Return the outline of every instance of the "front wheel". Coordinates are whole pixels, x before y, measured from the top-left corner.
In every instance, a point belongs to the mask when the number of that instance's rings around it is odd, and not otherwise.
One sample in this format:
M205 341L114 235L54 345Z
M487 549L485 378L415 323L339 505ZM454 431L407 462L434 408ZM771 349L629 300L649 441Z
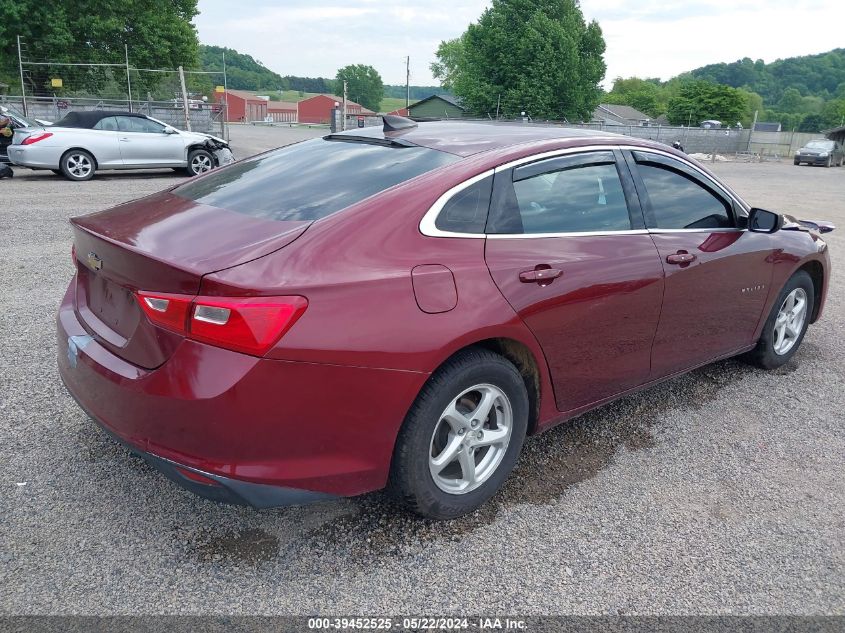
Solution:
M828 157L825 167L828 168L832 167L832 157Z
M781 291L764 326L761 336L756 347L750 354L750 359L757 365L765 369L775 369L787 363L798 350L808 328L814 302L814 285L808 273L800 270L790 278Z
M186 170L189 176L195 176L207 172L214 168L215 164L214 159L211 153L205 150L197 149L190 152L188 156L188 162Z
M93 176L96 168L94 158L89 152L79 149L67 151L60 159L60 170L63 175L70 180L79 182L90 180Z
M441 520L455 518L471 512L490 499L501 486L516 463L527 429L529 402L525 383L516 367L503 357L483 348L470 348L453 357L428 380L408 414L398 437L391 467L389 491L411 510L425 517Z

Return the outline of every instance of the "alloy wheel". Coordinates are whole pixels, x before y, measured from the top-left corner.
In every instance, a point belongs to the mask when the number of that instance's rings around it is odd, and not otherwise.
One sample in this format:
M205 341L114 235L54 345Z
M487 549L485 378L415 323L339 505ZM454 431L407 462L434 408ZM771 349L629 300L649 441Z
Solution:
M773 349L777 355L786 355L794 346L802 333L807 313L807 292L801 287L793 289L783 301L776 318L773 333Z
M89 158L82 154L71 154L66 160L67 171L75 178L85 178L91 173L93 166Z
M450 494L464 494L476 489L489 479L499 466L507 451L513 428L513 410L507 395L499 388L490 384L480 384L469 388L453 399L442 413L431 437L429 452L429 467L432 478L439 489Z
M196 174L204 173L212 169L212 163L210 157L204 154L200 154L193 157L191 161L191 165L192 171Z

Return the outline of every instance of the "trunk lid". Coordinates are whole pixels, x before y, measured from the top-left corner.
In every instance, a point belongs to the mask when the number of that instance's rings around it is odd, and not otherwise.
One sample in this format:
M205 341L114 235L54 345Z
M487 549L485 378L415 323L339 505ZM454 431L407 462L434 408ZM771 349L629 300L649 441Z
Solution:
M250 261L286 246L302 234L311 222L304 221L283 222L254 217L197 203L165 192L102 212L72 219L77 267L75 306L77 314L88 331L113 353L138 366L151 369L159 366L167 360L181 341L183 336L154 325L146 318L134 295L136 290L193 295L198 293L203 275Z

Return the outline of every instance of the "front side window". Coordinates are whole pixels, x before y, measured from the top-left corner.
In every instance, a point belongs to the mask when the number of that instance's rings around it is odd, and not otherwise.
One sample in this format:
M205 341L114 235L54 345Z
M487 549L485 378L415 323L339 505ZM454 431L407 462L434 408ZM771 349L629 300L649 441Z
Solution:
M379 144L374 142L312 139L244 160L176 188L173 194L208 205L260 218L283 221L307 221L320 219L396 185L459 160L459 156L423 147Z
M164 126L154 121L139 117L116 117L120 131L126 132L143 133L162 133L164 130Z
M624 193L615 162L601 164L576 162L571 167L555 161L560 169L538 173L512 183L522 233L570 233L615 231L632 229ZM611 160L613 155L608 153Z
M653 217L654 228L663 229L708 229L733 227L729 206L725 200L686 175L661 165L640 163L638 170L646 189Z

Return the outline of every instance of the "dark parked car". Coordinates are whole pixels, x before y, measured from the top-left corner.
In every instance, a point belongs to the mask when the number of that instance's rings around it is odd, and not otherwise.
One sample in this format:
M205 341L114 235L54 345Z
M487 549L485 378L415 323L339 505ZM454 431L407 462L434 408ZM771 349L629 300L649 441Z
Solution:
M808 327L821 316L829 278L829 254L820 233L833 229L825 223L804 223L750 206L698 163L662 144L592 131L454 122L422 123L386 117L386 126L325 136L247 159L139 201L72 220L76 272L58 313L59 372L82 407L117 439L180 484L209 498L266 507L362 493L386 487L403 503L422 515L446 520L473 510L497 492L517 460L524 438L627 394L716 360L742 354L768 370L784 364L796 353Z
M843 148L841 144L835 141L826 139L818 139L810 141L795 153L794 160L795 165L806 163L810 165L823 165L827 167L838 166L842 166L845 161L843 154Z

